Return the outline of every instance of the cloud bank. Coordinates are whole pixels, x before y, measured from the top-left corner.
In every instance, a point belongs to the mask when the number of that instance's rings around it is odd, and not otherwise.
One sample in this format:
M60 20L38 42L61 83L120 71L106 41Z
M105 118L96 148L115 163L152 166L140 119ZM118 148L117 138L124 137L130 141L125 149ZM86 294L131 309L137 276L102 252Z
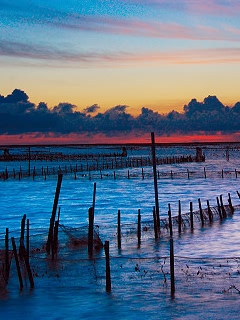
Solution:
M202 102L192 99L188 104L184 106L181 113L173 110L167 114L161 114L145 107L141 108L141 113L137 116L132 116L127 110L129 106L123 105L117 105L101 113L100 105L95 104L88 107L81 111L78 111L77 106L67 102L62 102L50 109L45 102L41 102L37 105L29 101L28 95L23 91L19 89L15 89L12 93L4 97L0 94L0 135L5 136L35 134L47 138L49 135L57 137L70 134L78 134L88 136L99 135L107 137L118 136L144 135L153 131L159 136L168 136L180 134L185 135L193 135L197 133L206 134L232 134L240 132L240 102L238 102L232 107L226 106L221 103L216 96L208 96Z

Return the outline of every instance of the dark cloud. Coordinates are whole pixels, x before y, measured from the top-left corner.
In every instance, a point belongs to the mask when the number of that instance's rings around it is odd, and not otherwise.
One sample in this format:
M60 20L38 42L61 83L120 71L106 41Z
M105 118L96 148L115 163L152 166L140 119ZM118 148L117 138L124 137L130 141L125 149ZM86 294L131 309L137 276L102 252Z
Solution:
M85 113L91 113L89 114L94 113L99 109L100 109L100 106L97 104L93 104L93 105L86 108L84 110Z
M22 90L16 89L13 92L5 97L0 94L0 134L21 134L32 133L48 135L51 133L57 136L73 133L90 135L97 134L104 134L108 136L121 134L126 135L133 133L146 133L154 131L159 135L181 134L202 132L209 133L219 132L226 133L232 133L240 131L240 123L239 119L240 111L240 102L238 102L232 107L225 106L220 102L216 96L208 96L202 102L192 99L189 104L185 105L181 113L173 110L167 114L161 114L143 106L140 114L134 117L127 112L128 106L124 105L118 105L109 109L102 113L98 112L100 108L98 104L94 104L88 107L81 112L77 111L77 107L71 103L63 102L50 109L45 102L40 102L37 106L33 103L29 101L28 95Z

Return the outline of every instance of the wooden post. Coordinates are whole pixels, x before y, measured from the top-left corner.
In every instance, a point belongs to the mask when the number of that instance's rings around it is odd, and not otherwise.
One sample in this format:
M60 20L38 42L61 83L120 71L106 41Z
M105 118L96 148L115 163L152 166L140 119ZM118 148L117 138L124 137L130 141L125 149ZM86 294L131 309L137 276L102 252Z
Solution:
M200 217L202 225L203 228L204 225L204 218L202 209L200 197L198 200L199 205Z
M155 207L153 207L153 215L154 229L155 239L158 239L158 233L159 235L158 231L156 218L156 214Z
M237 170L235 168L235 176L237 179Z
M155 208L156 218L157 230L159 234L160 232L160 216L159 209L158 192L157 177L156 164L156 160L155 143L155 139L154 132L151 132L152 150L152 157L153 169L154 181L155 199Z
M56 222L55 220L54 233L52 248L52 259L53 261L56 254L57 254L58 246L58 232L59 220L57 220Z
M96 182L94 182L93 198L92 209L93 207L93 214L95 212L95 208L96 196Z
M234 213L234 207L233 207L230 193L228 193L228 201L230 209L232 214Z
M30 287L33 288L34 286L34 282L31 269L30 267L29 260L26 253L25 247L23 247L24 251L24 258L26 269L27 271L30 284Z
M53 242L54 226L56 214L58 203L60 192L62 180L63 174L61 173L58 174L58 179L56 189L54 201L52 212L52 216L51 216L49 229L48 238L46 245L46 250L48 254L50 253L50 249L52 245Z
M10 229L6 228L5 241L5 270L4 268L5 274L5 278L7 284L8 282L10 270L9 255L9 230Z
M23 282L20 268L20 264L19 263L17 251L14 237L11 238L12 242L13 252L15 260L17 272L18 273L18 277L20 286L21 291L23 287Z
M221 219L222 221L223 217L220 205L219 199L220 198L216 197L217 201L218 213L219 213L220 221Z
M90 207L88 212L89 216L89 220L88 233L88 252L89 256L92 256L93 252L93 234L94 230L93 232L94 226L94 214L93 209L94 208Z
M109 246L109 241L105 241L104 247L106 259L106 290L108 293L111 292L111 280L110 267L110 263Z
M224 172L222 168L222 178L224 178Z
M213 216L210 206L209 200L207 200L208 214L209 218L209 222L212 223L213 221Z
M21 222L21 231L20 240L19 253L19 257L21 260L25 257L23 257L24 253L23 251L24 245L24 240L25 226L26 218L26 214L24 214L22 219Z
M138 233L137 231L138 237L138 247L140 247L141 241L141 216L140 209L138 209Z
M144 169L142 167L142 179L144 179Z
M206 180L206 168L204 166L204 177Z
M170 238L170 269L171 285L171 297L174 298L175 292L175 287L174 270L174 249L173 240L174 239Z
M192 233L194 228L193 217L193 205L191 201L190 203L190 223L191 231Z
M220 195L220 202L222 213L223 218L225 219L227 216L224 206L223 202L222 195Z
M169 223L170 237L174 236L173 235L172 224L171 209L170 202L168 205L168 211Z
M181 202L182 201L178 200L178 232L181 233L182 220L181 213Z
M121 249L121 221L120 214L120 210L118 210L118 225L117 229L118 241L118 249Z

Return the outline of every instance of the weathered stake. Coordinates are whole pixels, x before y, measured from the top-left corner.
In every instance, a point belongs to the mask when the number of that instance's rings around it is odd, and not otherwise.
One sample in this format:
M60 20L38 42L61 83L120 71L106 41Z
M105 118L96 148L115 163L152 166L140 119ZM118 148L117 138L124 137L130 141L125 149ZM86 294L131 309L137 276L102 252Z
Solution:
M110 267L110 263L109 246L109 241L105 241L104 247L106 259L106 290L108 293L111 292L111 280Z
M138 229L137 233L138 237L138 247L140 247L141 241L141 216L140 209L138 209Z
M201 204L201 202L200 197L198 200L200 213L200 217L202 225L203 228L204 225L204 219L203 212Z
M175 287L174 270L174 249L173 240L174 239L170 238L170 268L171 284L171 297L174 298L175 292Z
M121 223L120 210L118 210L118 228L117 226L118 230L117 228L118 242L118 249L121 249Z
M11 238L12 242L13 252L15 260L18 276L20 287L21 291L23 288L23 282L21 272L20 265L19 263L17 251L14 237Z
M158 239L158 235L159 235L158 231L157 224L156 214L155 207L153 207L153 215L154 229L155 239Z
M234 213L234 207L233 207L230 193L228 193L228 201L230 209L232 214Z
M168 211L169 223L170 237L174 236L173 235L172 224L171 209L171 206L169 202L168 207Z
M222 215L224 219L228 216L227 215L224 207L222 196L223 195L220 195L220 204L222 212Z
M191 201L190 203L190 223L191 231L192 233L194 228L193 217L193 205Z
M216 197L217 201L218 213L219 213L220 221L221 219L222 221L223 217L220 205L219 199L220 198Z
M209 218L209 222L212 223L213 221L213 216L210 206L209 200L207 200L208 214Z
M58 202L59 197L60 193L61 186L63 174L59 172L58 177L57 185L56 189L54 201L52 212L52 216L51 216L49 229L48 238L46 245L46 250L49 255L50 251L50 250L53 243L54 231L54 226L56 214Z
M92 256L93 252L93 237L94 229L93 231L94 227L94 214L93 209L94 208L90 207L88 212L89 216L89 220L88 235L88 252L89 256Z
M181 233L182 220L181 213L181 202L182 201L178 200L178 232Z

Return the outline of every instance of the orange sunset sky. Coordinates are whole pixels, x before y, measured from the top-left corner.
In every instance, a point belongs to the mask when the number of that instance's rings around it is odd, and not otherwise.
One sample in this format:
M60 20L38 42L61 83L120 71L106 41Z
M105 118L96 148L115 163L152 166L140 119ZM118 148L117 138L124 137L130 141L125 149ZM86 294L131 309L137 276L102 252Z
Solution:
M80 111L97 103L101 113L118 105L125 105L129 114L138 117L143 106L161 114L167 114L173 110L182 113L184 106L194 98L201 102L209 95L214 95L226 106L233 107L240 99L239 89L240 77L240 2L224 0L181 0L177 1L169 0L131 0L97 1L93 0L77 1L72 0L64 2L40 0L8 1L0 0L0 65L1 69L0 86L0 95L7 96L16 88L24 91L35 106L44 101L51 110L60 103L71 103L77 107L75 111ZM36 135L30 133L11 135L3 132L0 138L1 143L20 143L24 141L60 141L97 142L91 136L73 133L59 138ZM222 131L209 134L204 139L205 133L187 134L181 137L177 134L161 135L160 141L167 141L232 140L238 140L237 132L229 134ZM112 142L112 138L97 133L98 142L107 141ZM149 135L139 137L133 134L134 141L148 142ZM127 140L124 134L121 141Z

